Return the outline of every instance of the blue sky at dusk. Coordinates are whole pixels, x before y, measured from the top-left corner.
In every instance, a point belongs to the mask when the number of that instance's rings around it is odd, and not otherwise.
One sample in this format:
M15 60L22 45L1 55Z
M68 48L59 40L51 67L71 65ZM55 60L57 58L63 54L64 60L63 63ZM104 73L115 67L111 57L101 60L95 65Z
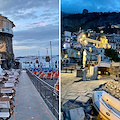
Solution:
M13 40L13 44L14 52L15 56L35 55L38 55L38 51L40 51L40 55L46 55L46 48L50 48L49 43L50 45L50 39L52 43L53 55L58 55L59 53L59 48L58 50L59 44L59 1L57 0L0 0L0 14L7 17L12 21L13 21L16 27L13 29L14 35Z
M116 12L120 12L120 1L118 0L61 0L61 9L63 12L70 13L82 13L83 9L88 9L89 12L106 12L110 11L111 12L115 11Z

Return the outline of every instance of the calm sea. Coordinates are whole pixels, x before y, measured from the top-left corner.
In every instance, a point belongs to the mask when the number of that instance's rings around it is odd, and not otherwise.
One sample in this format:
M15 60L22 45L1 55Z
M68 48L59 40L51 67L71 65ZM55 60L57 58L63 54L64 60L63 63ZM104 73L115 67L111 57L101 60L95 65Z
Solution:
M47 57L45 56L39 56L41 57L36 56L32 56L21 58L19 58L19 62L21 63L22 67L22 68L37 67L39 66L43 68L48 68L52 67L53 68L57 68L55 67L59 68L59 56L58 55L54 55L53 57L52 55L52 62L50 59L50 62L46 62L45 58ZM37 63L38 60L39 63Z

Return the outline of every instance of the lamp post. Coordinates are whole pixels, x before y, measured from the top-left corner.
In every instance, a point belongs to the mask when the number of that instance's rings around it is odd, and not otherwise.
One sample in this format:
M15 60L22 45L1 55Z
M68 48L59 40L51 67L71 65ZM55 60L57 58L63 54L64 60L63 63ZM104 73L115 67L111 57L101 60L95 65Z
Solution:
M81 61L81 68L83 68L83 54L84 48L87 44L87 41L85 40L86 36L84 33L82 36L83 37L79 39L80 41L81 46L82 44L82 48Z
M52 57L52 47L51 42L50 40L50 44L51 56L51 66L53 70L53 68Z

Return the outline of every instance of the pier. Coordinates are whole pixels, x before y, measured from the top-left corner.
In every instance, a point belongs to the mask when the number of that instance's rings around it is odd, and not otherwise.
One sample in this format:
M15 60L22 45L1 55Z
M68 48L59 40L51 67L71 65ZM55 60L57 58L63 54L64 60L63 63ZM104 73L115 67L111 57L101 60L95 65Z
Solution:
M55 116L53 114L48 107L38 92L30 79L25 70L22 70L19 78L19 83L16 88L16 93L15 104L14 113L11 117L10 120L32 120L30 119L37 120L56 120Z

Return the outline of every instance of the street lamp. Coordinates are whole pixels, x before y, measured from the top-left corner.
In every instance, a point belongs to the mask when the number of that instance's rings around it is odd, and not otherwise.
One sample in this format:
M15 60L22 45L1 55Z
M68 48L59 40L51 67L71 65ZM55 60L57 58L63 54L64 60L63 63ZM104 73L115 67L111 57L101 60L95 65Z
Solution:
M78 55L80 55L80 51L78 51Z
M83 33L82 38L85 38L87 36L84 34Z

